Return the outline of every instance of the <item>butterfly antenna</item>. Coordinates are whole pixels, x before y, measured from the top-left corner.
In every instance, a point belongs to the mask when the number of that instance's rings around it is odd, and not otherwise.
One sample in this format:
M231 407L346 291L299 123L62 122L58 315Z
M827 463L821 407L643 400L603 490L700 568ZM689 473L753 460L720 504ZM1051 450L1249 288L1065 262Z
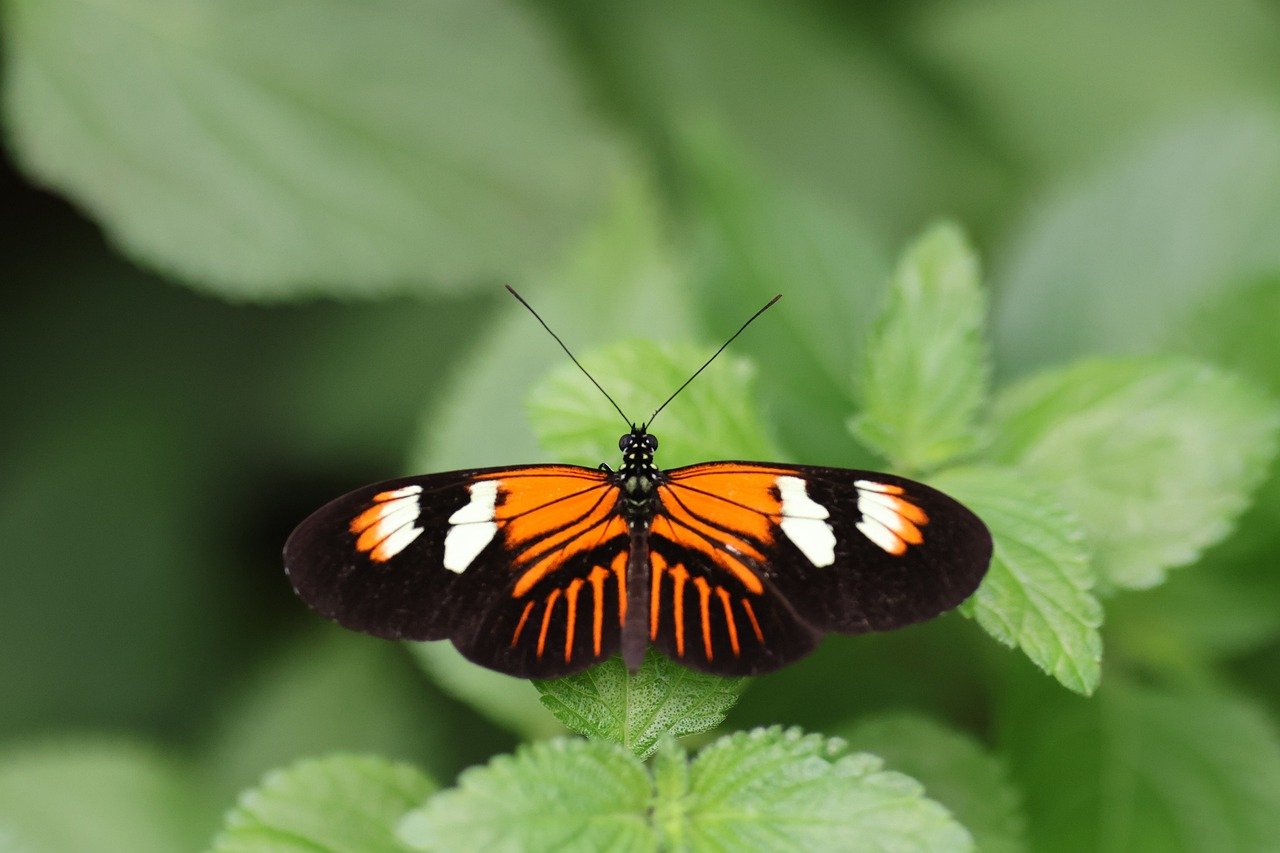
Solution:
M779 300L783 295L777 294L762 307L758 310L731 336L720 347L716 352L655 410L646 423L646 427L651 424L661 410L668 404L704 370L717 357L756 319Z
M629 426L633 426L633 422L628 418L621 408L576 358L561 339L547 324L525 299L509 285L505 285L506 289L530 312L561 347L572 361L615 408Z

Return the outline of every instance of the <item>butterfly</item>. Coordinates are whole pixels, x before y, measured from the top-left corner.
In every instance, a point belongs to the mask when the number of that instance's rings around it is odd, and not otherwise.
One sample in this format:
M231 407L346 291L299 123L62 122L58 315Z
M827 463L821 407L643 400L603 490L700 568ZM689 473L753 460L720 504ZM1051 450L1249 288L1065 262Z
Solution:
M469 660L515 677L552 678L573 673L618 654L634 673L650 645L689 668L730 676L769 673L810 653L825 634L883 631L930 619L958 605L978 588L990 561L993 540L982 521L958 501L927 485L890 474L830 467L735 461L709 462L664 471L654 464L659 438L648 429L653 417L620 436L621 467L545 464L475 469L400 478L360 488L333 501L306 518L287 539L283 561L295 591L312 609L350 629L389 639L450 640ZM777 296L730 337L716 355L774 302Z

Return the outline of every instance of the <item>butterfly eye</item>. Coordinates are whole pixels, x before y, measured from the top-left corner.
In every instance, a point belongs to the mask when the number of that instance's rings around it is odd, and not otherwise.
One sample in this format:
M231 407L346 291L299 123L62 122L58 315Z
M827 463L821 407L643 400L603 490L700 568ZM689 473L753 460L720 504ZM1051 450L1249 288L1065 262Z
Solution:
M650 451L656 451L658 444L658 440L656 436L651 434L646 434L645 438L647 446Z
M623 434L618 441L619 450L624 452L629 448L632 443L633 437L629 434Z

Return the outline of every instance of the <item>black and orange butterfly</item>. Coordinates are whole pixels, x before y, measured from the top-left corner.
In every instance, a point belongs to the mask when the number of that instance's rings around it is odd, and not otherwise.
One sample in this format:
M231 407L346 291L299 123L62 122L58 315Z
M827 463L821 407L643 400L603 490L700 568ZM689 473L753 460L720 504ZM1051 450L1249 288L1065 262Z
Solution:
M637 669L649 644L689 667L729 676L770 672L811 652L824 634L884 631L928 619L958 605L974 591L987 570L993 544L983 521L957 501L926 485L893 475L848 469L750 462L711 462L662 471L653 464L658 437L634 423L618 443L624 459L619 470L552 464L489 468L402 478L357 489L313 513L290 535L284 550L286 570L299 596L319 613L349 628L389 639L450 640L469 660L514 676L545 678L567 675L620 653L629 669ZM775 297L728 340L718 353L779 297Z

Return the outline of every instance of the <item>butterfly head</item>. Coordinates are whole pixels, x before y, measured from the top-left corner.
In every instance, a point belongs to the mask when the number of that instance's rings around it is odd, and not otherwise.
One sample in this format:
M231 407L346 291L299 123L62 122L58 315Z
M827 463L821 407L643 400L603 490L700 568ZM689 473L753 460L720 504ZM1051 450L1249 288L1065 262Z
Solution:
M655 435L648 433L645 425L632 426L630 432L622 435L619 440L619 448L623 455L623 464L617 475L617 481L628 501L637 512L650 505L654 487L660 478L660 473L654 463L653 458L659 442Z

